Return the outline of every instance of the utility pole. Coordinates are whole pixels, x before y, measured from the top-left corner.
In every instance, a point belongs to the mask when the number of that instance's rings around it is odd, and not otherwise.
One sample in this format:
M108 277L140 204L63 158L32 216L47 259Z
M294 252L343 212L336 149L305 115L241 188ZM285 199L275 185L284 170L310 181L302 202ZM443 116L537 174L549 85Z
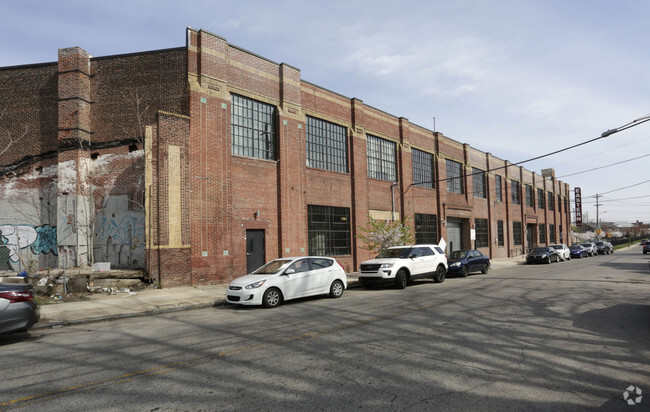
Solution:
M600 230L599 211L599 194L596 194L596 210L597 216L596 229L597 239L600 240Z

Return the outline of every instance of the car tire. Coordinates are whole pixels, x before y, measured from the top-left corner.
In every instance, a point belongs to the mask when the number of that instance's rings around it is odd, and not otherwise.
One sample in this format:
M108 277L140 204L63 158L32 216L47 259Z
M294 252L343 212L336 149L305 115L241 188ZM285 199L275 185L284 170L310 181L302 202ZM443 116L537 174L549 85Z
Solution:
M399 289L405 289L407 285L407 276L405 270L401 269L397 272L395 280L396 286Z
M280 305L282 300L282 296L280 290L276 288L269 288L264 292L262 301L262 305L266 308L274 308Z
M488 264L484 263L482 266L481 273L483 274L487 274L489 269L489 268Z
M446 270L443 265L439 265L435 271L433 279L435 283L440 283L444 282L446 274Z
M469 274L469 270L467 265L463 265L461 270L461 274L463 277L467 277Z
M344 291L344 287L343 282L337 279L333 281L330 287L329 297L333 298L337 298L341 297Z

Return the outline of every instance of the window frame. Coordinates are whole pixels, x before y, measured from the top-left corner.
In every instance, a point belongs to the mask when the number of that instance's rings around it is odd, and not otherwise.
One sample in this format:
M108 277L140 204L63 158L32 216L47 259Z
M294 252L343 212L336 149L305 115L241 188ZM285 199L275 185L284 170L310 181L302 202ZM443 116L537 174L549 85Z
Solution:
M415 213L414 219L415 233L415 240L416 244L438 244L438 219L436 214L425 214Z
M523 245L523 241L522 234L523 236L522 226L522 222L520 221L514 221L512 222L513 228L513 245Z
M503 186L502 177L499 175L495 175L495 200L499 202L503 202Z
M513 204L520 205L521 203L521 184L520 182L515 180L511 180L511 203Z
M372 135L366 134L367 160L367 166L368 178L393 182L397 182L397 146L396 142Z
M473 167L472 166L473 188L473 193L474 197L483 198L484 200L487 196L486 191L486 175L484 170Z
M504 227L504 221L502 220L497 220L497 246L501 247L505 246Z
M457 194L464 194L464 183L463 164L459 162L455 161L451 159L446 159L446 169L447 192Z
M545 209L545 205L546 197L544 193L544 190L540 188L537 188L537 205L538 209Z
M329 206L321 205L308 205L308 247L309 255L314 256L343 256L351 254L351 239L350 208L346 207ZM314 244L317 239L321 244ZM319 220L314 219L318 216ZM317 237L323 237L318 240Z
M237 94L231 94L231 155L250 157L265 160L277 160L277 110L276 106ZM265 125L267 130L262 130L261 125Z
M412 171L413 185L419 187L433 189L435 189L435 173L434 154L414 148L413 147L411 152L412 162Z
M314 168L342 173L349 173L348 158L348 128L322 119L307 115L305 123L306 129L306 166Z
M488 219L474 218L475 233L476 237L475 238L475 249L489 247L489 240Z

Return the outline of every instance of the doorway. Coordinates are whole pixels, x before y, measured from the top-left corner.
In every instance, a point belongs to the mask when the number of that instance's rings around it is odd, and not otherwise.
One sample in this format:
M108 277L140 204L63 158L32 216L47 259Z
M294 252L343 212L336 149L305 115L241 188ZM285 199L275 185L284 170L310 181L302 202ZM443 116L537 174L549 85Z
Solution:
M532 251L536 246L537 248L537 224L533 223L534 224L527 224L526 227L526 247L528 252Z
M262 229L246 229L246 249L247 273L250 273L257 269L265 264L265 231Z
M463 226L463 223L461 219L457 219L447 218L447 234L449 246L449 252L452 252L456 250L464 250L462 230Z

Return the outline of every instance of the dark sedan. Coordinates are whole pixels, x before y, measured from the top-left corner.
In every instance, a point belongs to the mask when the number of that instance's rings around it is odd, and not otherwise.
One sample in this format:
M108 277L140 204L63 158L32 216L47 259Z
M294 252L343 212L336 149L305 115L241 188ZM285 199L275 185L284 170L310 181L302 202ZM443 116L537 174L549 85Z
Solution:
M554 248L550 247L540 247L535 249L527 255L526 260L527 264L536 263L544 263L559 262L560 258L557 252Z
M580 258L587 257L588 253L586 249L581 245L574 245L569 247L570 251L571 258Z
M28 284L22 284L0 283L0 334L15 332L26 331L40 320L40 310L34 298L33 289L32 285Z
M490 258L477 250L459 250L451 252L447 259L448 267L447 274L460 274L467 277L470 272L477 272L479 271L485 275L488 271L490 266Z

